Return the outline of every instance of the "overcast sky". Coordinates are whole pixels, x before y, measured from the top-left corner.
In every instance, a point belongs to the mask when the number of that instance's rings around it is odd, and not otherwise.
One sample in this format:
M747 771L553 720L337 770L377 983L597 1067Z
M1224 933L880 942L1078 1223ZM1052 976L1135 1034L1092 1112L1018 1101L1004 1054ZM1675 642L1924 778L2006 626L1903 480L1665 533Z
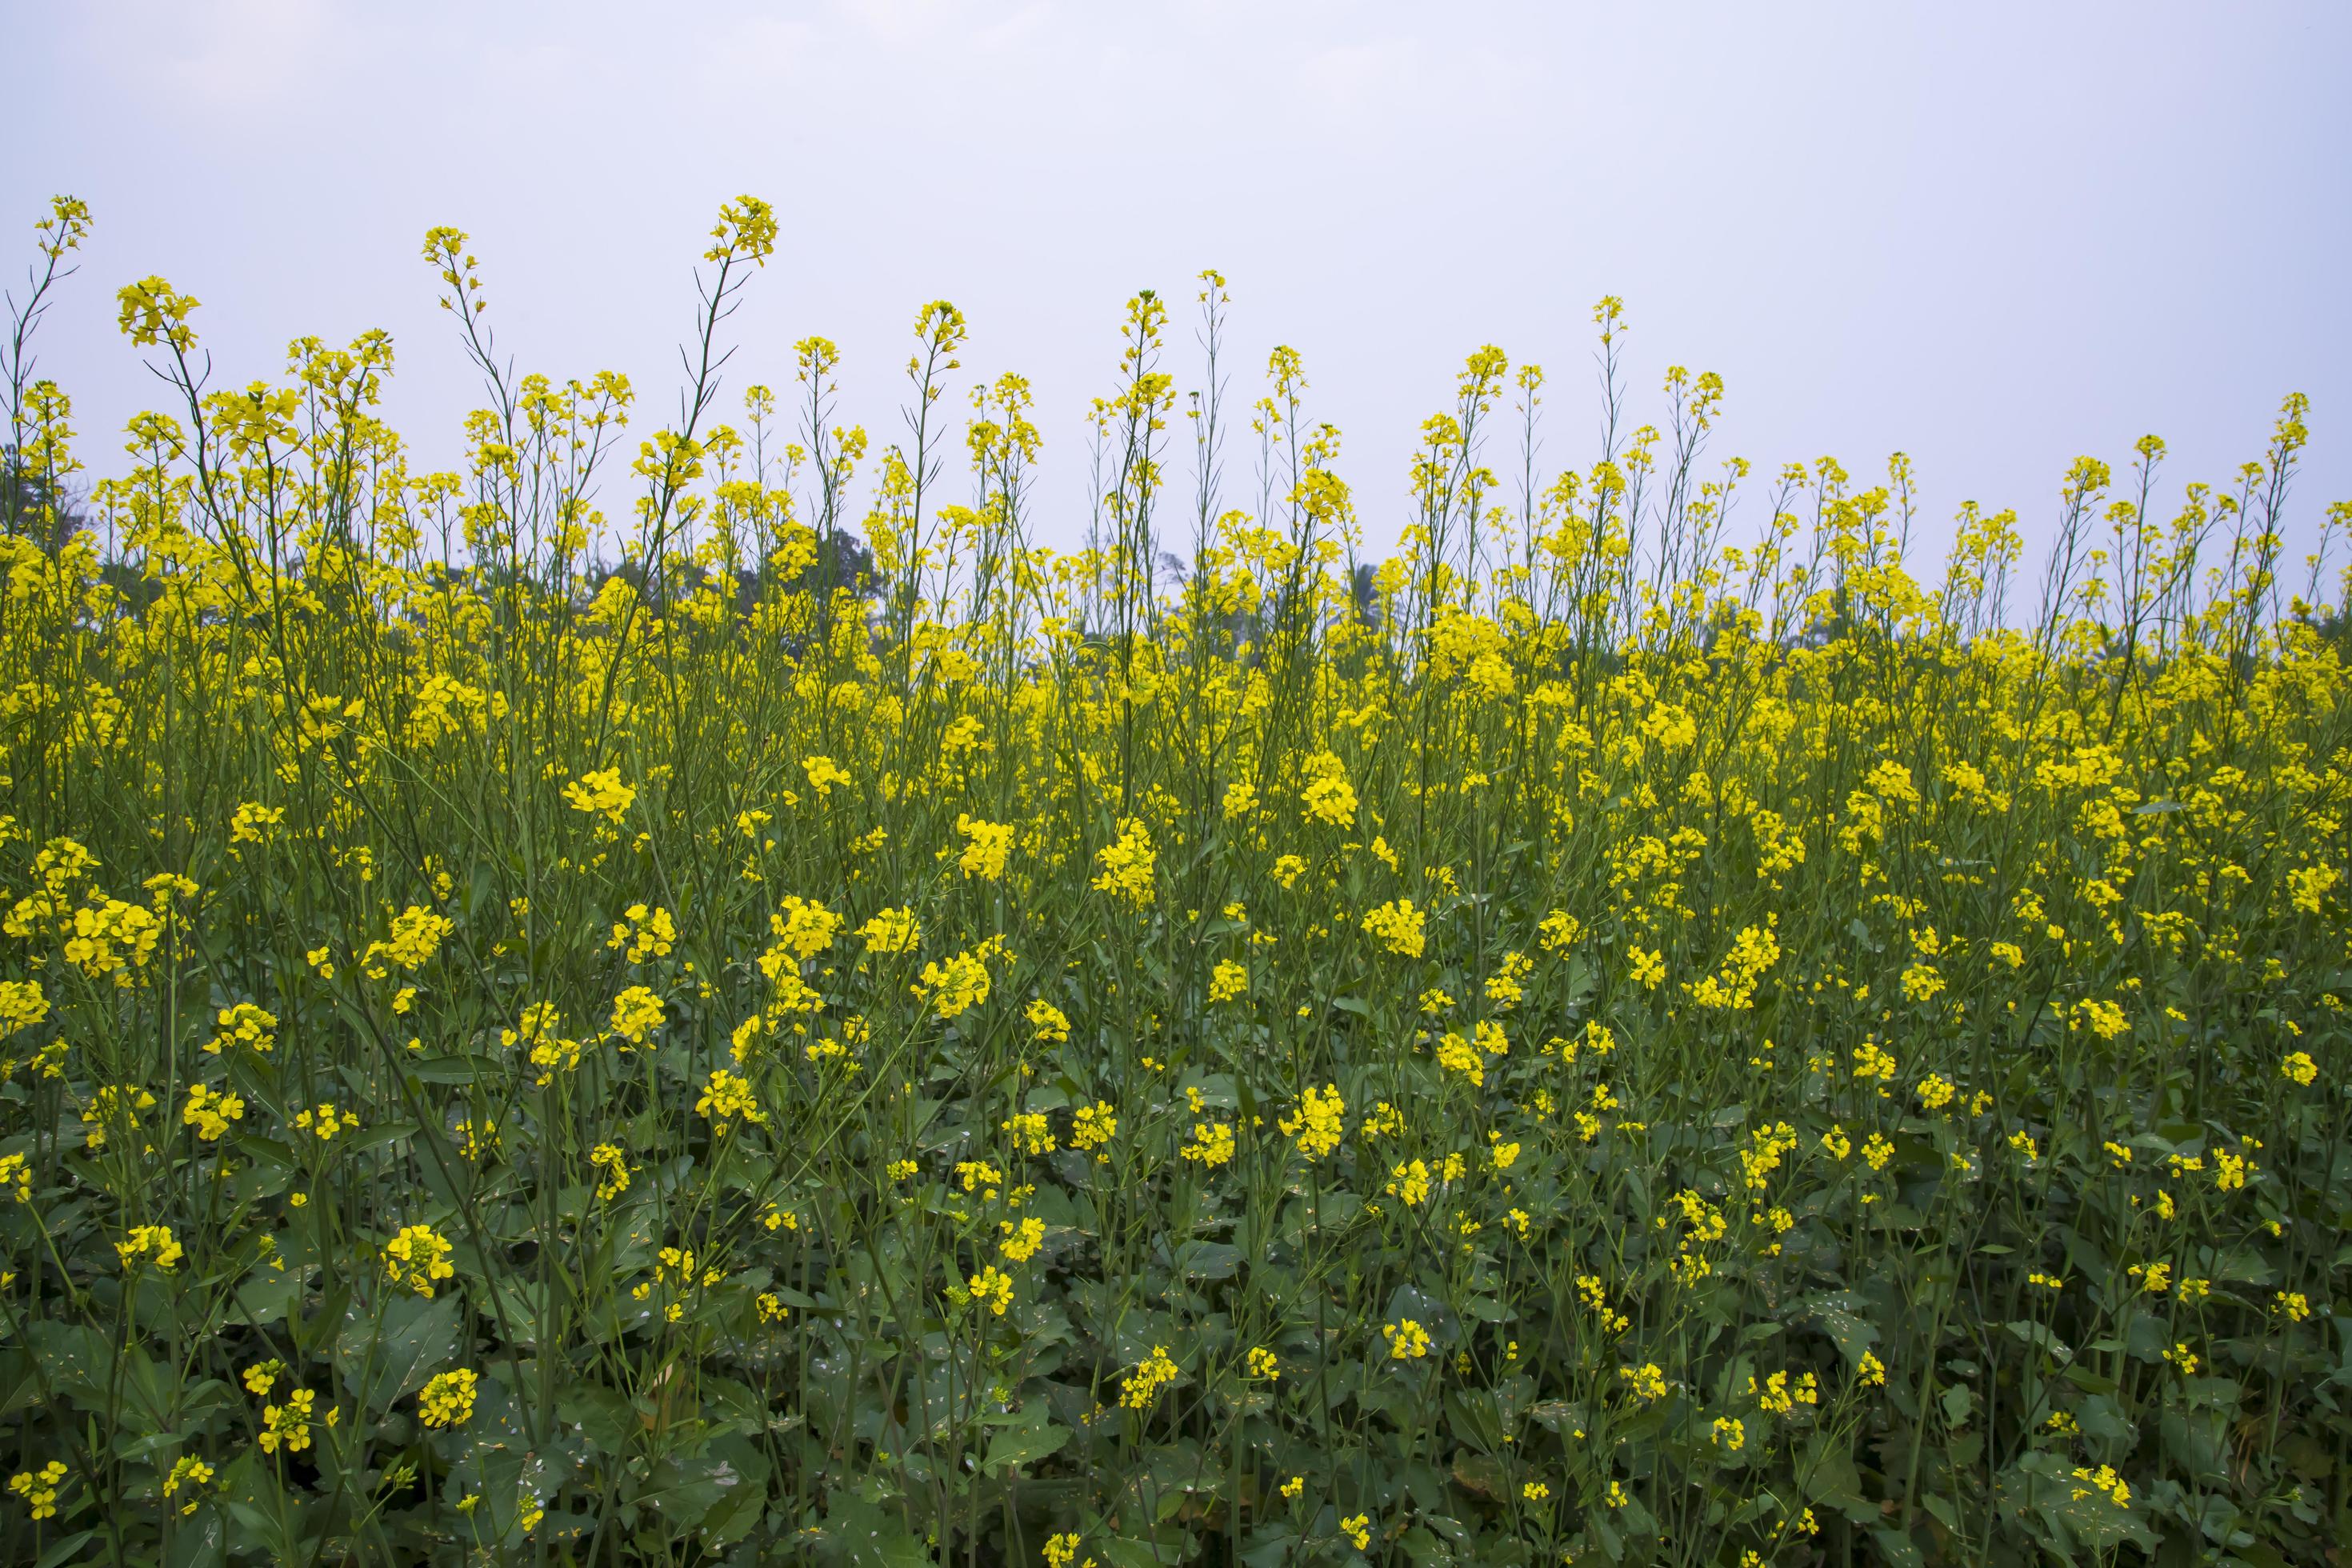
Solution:
M1911 453L1937 531L1964 499L2018 509L2038 538L2074 453L2124 462L2143 431L2168 437L2173 486L2259 456L2282 395L2311 394L2315 445L2296 497L2305 539L2327 500L2352 495L2352 314L2345 282L2352 226L2352 5L1667 5L867 0L643 5L2 1L13 107L0 202L14 281L53 191L89 200L98 229L42 340L41 368L74 394L85 458L111 470L122 421L158 395L113 323L113 290L157 271L205 302L196 319L226 384L280 375L289 338L389 329L400 353L389 409L425 466L454 466L461 415L479 401L416 252L429 224L454 223L475 237L502 348L559 378L614 367L635 380L642 434L673 408L694 263L719 202L746 190L777 204L783 238L740 313L728 409L746 380L789 385L793 340L821 331L847 355L844 413L889 438L916 308L944 296L971 318L970 372L1030 375L1047 446L1038 499L1045 542L1069 543L1085 511L1086 403L1113 383L1122 302L1147 285L1188 303L1204 266L1231 279L1236 395L1253 398L1269 346L1304 353L1310 415L1343 427L1347 477L1377 546L1395 536L1413 433L1468 352L1489 341L1550 371L1549 458L1583 466L1595 442L1590 307L1605 291L1627 300L1634 416L1654 418L1666 364L1719 371L1729 390L1714 451L1771 465L1832 453L1860 475ZM1168 368L1196 384L1188 319L1181 310ZM1762 524L1755 495L1732 532Z

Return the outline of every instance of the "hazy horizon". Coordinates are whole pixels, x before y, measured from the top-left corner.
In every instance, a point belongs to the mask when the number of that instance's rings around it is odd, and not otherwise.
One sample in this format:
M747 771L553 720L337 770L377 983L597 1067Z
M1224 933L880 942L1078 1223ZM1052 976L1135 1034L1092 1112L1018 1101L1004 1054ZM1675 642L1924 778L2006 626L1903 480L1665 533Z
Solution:
M1404 521L1406 466L1420 420L1447 404L1463 356L1486 342L1548 369L1546 463L1583 467L1594 448L1593 300L1625 298L1631 419L1659 418L1665 366L1720 372L1728 393L1708 454L1757 463L1731 542L1765 521L1761 482L1781 463L1832 454L1865 482L1900 448L1921 474L1923 537L1937 550L1962 500L2014 509L2038 547L2076 452L2124 466L2144 431L2168 441L2162 497L2260 456L2282 396L2309 394L2313 440L2292 509L2299 557L2328 501L2352 495L2352 317L2342 287L2352 112L2328 79L2352 42L2352 13L2337 7L1975 8L1958 16L1835 6L1795 19L1725 7L1622 16L1550 6L968 5L713 5L642 24L616 6L402 9L275 3L8 7L26 132L0 182L8 284L21 299L34 223L58 191L89 201L97 226L39 339L39 368L74 396L79 455L98 473L119 471L120 428L163 393L114 328L114 289L153 272L194 294L218 385L283 377L287 340L389 329L399 356L384 410L422 468L458 466L461 416L480 401L417 246L436 222L471 234L502 351L558 378L615 368L636 384L635 436L671 417L696 260L719 203L745 190L776 204L783 236L731 326L739 347L717 415L734 418L747 382L790 388L793 341L820 332L845 353L840 416L892 440L916 309L944 296L971 320L965 375L1028 374L1046 446L1035 499L1038 542L1067 547L1084 525L1087 401L1112 387L1125 299L1154 287L1172 304L1165 369L1199 386L1191 305L1203 267L1230 280L1232 406L1255 399L1273 344L1304 354L1309 416L1343 428L1341 462L1376 555ZM1251 453L1229 449L1227 505L1241 500ZM616 468L602 499L616 516L628 490Z

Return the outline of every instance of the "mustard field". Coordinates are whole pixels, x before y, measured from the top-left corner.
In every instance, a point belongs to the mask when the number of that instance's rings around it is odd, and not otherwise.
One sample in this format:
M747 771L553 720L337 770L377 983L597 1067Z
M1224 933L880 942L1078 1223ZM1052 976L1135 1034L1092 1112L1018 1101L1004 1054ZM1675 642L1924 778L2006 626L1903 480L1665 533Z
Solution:
M377 414L394 344L205 345L196 300L154 277L120 290L123 349L157 371L158 411L92 436L27 345L91 221L65 197L39 225L11 342L0 679L0 1555L22 1564L811 1564L851 1568L2221 1563L2335 1563L2352 1527L2352 1055L2342 507L2294 491L2307 410L2290 397L2267 452L2210 485L2176 482L2158 439L2060 476L2057 503L1924 518L1909 463L1755 469L1713 452L1722 383L1675 368L1660 393L1625 386L1623 306L1595 310L1601 420L1551 413L1557 378L1481 347L1423 427L1411 472L1350 481L1297 353L1234 364L1223 279L1129 301L1086 423L1048 440L1020 376L982 373L952 305L918 313L904 400L868 433L837 406L835 344L735 342L729 316L778 242L770 207L728 204L693 273L699 311L676 416L658 428L625 378L520 374L492 339L499 288L453 229L424 242L450 334L403 353L468 356L483 374L458 472L425 471Z

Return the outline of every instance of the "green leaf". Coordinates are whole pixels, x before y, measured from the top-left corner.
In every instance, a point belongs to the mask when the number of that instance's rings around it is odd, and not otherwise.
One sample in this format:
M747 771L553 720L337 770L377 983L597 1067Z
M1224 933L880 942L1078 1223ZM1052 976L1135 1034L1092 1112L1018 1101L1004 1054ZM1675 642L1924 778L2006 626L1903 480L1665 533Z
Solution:
M11 1346L0 1350L0 1418L42 1401L43 1395L38 1373L32 1357L21 1348Z
M1244 1258L1239 1248L1226 1243L1204 1241L1188 1241L1177 1249L1174 1259L1175 1270L1187 1279L1214 1281L1233 1278Z
M2044 1324L2036 1321L2016 1321L2004 1325L2009 1332L2027 1344L2039 1348L2063 1366L2072 1363L2074 1352Z
M1955 1384L1943 1390L1939 1403L1948 1426L1957 1429L1966 1423L1973 1408L1975 1396L1973 1391L1966 1385Z
M273 1268L266 1264L257 1268L234 1288L225 1318L229 1323L260 1326L284 1320L300 1289L301 1274L295 1267Z
M750 1534L761 1521L767 1503L770 1464L761 1448L742 1436L730 1434L713 1441L709 1451L710 1458L731 1467L741 1481L725 1491L705 1516L701 1530L705 1547L714 1552Z
M743 1483L722 1494L705 1514L700 1529L706 1549L715 1552L747 1536L760 1524L766 1506L766 1488Z
M216 1479L226 1517L229 1551L236 1553L255 1553L282 1564L300 1562L299 1533L302 1505L299 1498L289 1495L278 1483L273 1464L253 1445L222 1470Z
M379 1324L355 1300L347 1311L333 1351L336 1368L346 1388L373 1414L381 1415L398 1400L419 1390L434 1373L456 1356L459 1302L454 1294L428 1300L410 1294L385 1298Z
M1045 1423L1042 1401L1024 1409L1024 1415L1033 1408L1037 1414L1037 1420L999 1430L990 1442L982 1468L989 1473L1035 1462L1060 1450L1073 1436L1069 1428Z
M1422 1525L1415 1525L1405 1531L1399 1541L1409 1560L1421 1568L1433 1568L1437 1565L1452 1563L1452 1552L1433 1531Z
M404 1142L415 1134L418 1126L414 1121L403 1119L368 1127L352 1135L343 1148L343 1155L347 1158Z
M57 1568L71 1560L74 1556L97 1532L93 1530L85 1530L57 1542L37 1561L34 1568Z
M463 1244L456 1251L461 1274L482 1286L477 1303L484 1303L483 1311L508 1342L519 1347L534 1348L539 1344L547 1291L540 1281L499 1272L483 1266L478 1251Z
M1455 1438L1483 1454L1495 1455L1502 1449L1506 1435L1497 1401L1490 1391L1476 1389L1457 1389L1448 1392L1445 1402L1449 1426Z
M217 1509L205 1505L193 1517L184 1518L177 1523L166 1568L216 1568L224 1562L225 1527Z
M931 1553L908 1530L896 1510L885 1509L851 1495L836 1492L828 1505L825 1525L826 1545L845 1568L931 1568Z
M1865 1303L1854 1293L1842 1291L1813 1296L1801 1303L1801 1310L1830 1337L1849 1363L1858 1364L1862 1354L1881 1337L1875 1325L1861 1314Z
M2064 1375L2067 1381L2086 1394L2110 1394L2116 1392L2117 1387L2114 1381L2100 1374L2079 1363L2065 1367Z
M1894 1568L1925 1568L1925 1560L1916 1543L1908 1533L1888 1528L1881 1528L1871 1531L1872 1538L1877 1544L1884 1560Z
M1492 1500L1503 1499L1508 1491L1508 1471L1501 1460L1490 1455L1465 1449L1456 1453L1452 1471L1454 1480L1465 1489L1479 1496Z
M1115 1568L1180 1568L1190 1557L1187 1539L1181 1533L1172 1533L1169 1536L1149 1540L1114 1538L1102 1541L1096 1549Z
M744 1477L732 1462L713 1453L665 1457L655 1468L638 1500L651 1504L676 1530L689 1531L699 1527L721 1500L743 1485Z
M508 1076L507 1069L498 1058L486 1056L455 1054L413 1060L406 1064L414 1076L423 1082L440 1085L470 1084L479 1081L503 1083Z
M1252 1530L1244 1539L1244 1543L1239 1554L1246 1568L1286 1568L1297 1548L1297 1538L1295 1531L1286 1523L1273 1521Z
M94 1409L104 1404L112 1364L111 1345L94 1330L81 1324L68 1324L50 1320L38 1320L26 1325L25 1338L50 1388Z
M2159 1432L2166 1452L2182 1475L2202 1485L2229 1486L2223 1454L2223 1442L2219 1422L2210 1415L2186 1414L2177 1409L2164 1411L2159 1421Z
M597 1384L577 1382L557 1390L556 1412L559 1422L574 1428L583 1439L608 1455L622 1454L638 1418L629 1400L618 1392Z
M1843 1440L1822 1435L1815 1437L1800 1469L1805 1476L1805 1495L1811 1500L1837 1510L1856 1524L1869 1523L1879 1518L1878 1507L1863 1495L1860 1478L1848 1446Z
M177 1426L177 1386L142 1346L134 1343L125 1347L117 1379L121 1397L119 1413L125 1436L152 1436L171 1431Z

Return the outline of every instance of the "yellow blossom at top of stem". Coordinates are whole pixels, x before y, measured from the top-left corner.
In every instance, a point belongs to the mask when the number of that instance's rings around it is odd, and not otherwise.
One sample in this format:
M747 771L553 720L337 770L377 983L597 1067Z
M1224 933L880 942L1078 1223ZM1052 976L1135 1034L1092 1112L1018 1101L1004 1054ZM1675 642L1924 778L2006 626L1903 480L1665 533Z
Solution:
M0 981L0 1037L10 1035L43 1021L49 1015L49 1005L37 980Z
M1015 1144L1024 1152L1033 1156L1053 1152L1056 1145L1048 1117L1044 1112L1018 1112L1000 1123L1000 1130L1011 1134Z
M802 766L810 786L815 790L821 798L828 798L834 787L852 784L852 776L826 755L812 755L803 759Z
M957 862L964 877L992 881L1003 879L1013 843L1013 828L1009 825L992 823L960 813L955 828L967 840Z
M186 321L200 301L176 290L161 276L152 276L122 287L118 295L120 330L138 347L166 346L184 354L194 347L195 332Z
M938 1019L950 1021L987 1002L992 991L992 978L983 956L976 952L959 952L943 960L927 963L919 979L912 988L915 994L928 1003Z
M607 823L617 826L635 798L635 788L622 782L615 767L584 773L563 787L563 798L576 811L603 817Z
M240 1002L219 1011L217 1017L218 1031L204 1048L215 1056L232 1046L242 1046L259 1053L268 1053L274 1047L278 1020L276 1016L251 1003Z
M438 952L441 944L456 929L453 920L420 906L410 905L393 917L387 939L371 942L361 955L361 965L371 978L383 979L392 967L413 973L429 963Z
M464 1425L473 1413L478 1381L477 1373L463 1368L435 1374L418 1394L418 1415L423 1425L429 1427L450 1427Z
M1011 1221L999 1222L1004 1235L999 1247L1008 1260L1016 1263L1025 1262L1042 1247L1045 1235L1044 1222L1034 1216L1026 1216L1016 1224Z
M1231 1124L1195 1122L1192 1138L1180 1151L1181 1157L1187 1162L1197 1163L1209 1170L1231 1163L1235 1148L1234 1131Z
M902 906L880 910L858 929L857 934L864 939L869 952L894 955L912 951L917 944L919 933L918 922L911 908Z
M1151 1352L1122 1381L1120 1404L1123 1407L1140 1410L1150 1408L1162 1389L1176 1380L1180 1371L1164 1345L1155 1345Z
M1419 1359L1428 1356L1432 1343L1431 1337L1423 1324L1410 1317L1397 1322L1382 1325L1382 1337L1387 1342L1389 1357L1397 1360Z
M634 984L615 995L611 1009L610 1030L632 1046L644 1046L652 1034L663 1026L666 1016L665 1006L660 997L647 987Z
M142 1225L131 1227L126 1239L115 1246L121 1263L127 1269L151 1263L156 1268L168 1272L176 1267L184 1254L169 1226Z
M666 956L671 952L677 934L673 918L667 910L640 902L629 906L613 925L606 945L608 949L623 951L625 963L641 964L652 958Z
M1302 1156L1311 1162L1328 1155L1338 1148L1343 1136L1345 1106L1336 1085L1327 1085L1321 1091L1310 1084L1302 1091L1296 1113L1279 1120L1277 1125L1284 1135L1294 1139Z
M976 1304L987 1307L996 1316L1003 1317L1012 1304L1014 1284L1013 1277L991 1264L971 1277L965 1285L970 1297Z
M1421 957L1425 950L1425 921L1423 911L1415 908L1411 899L1401 899L1382 904L1368 911L1361 919L1362 930L1378 940L1388 952L1409 957Z
M1633 1394L1645 1402L1654 1402L1664 1396L1668 1391L1668 1383L1661 1367L1656 1363L1646 1363L1639 1366L1620 1366L1619 1374Z
M750 1082L722 1068L712 1070L696 1104L696 1111L714 1123L714 1131L723 1135L736 1119L762 1123L768 1118L759 1108Z
M451 1244L430 1226L420 1224L404 1227L382 1248L389 1279L425 1298L434 1297L438 1283L455 1276L454 1265L449 1261L454 1249Z
M1118 839L1097 852L1097 859L1102 869L1091 885L1139 909L1150 903L1154 896L1156 858L1150 836L1141 820L1131 817L1121 822Z
M1118 1122L1115 1109L1108 1102L1098 1101L1091 1105L1079 1106L1075 1112L1071 1142L1074 1147L1083 1150L1094 1150L1107 1144L1118 1135Z
M718 221L710 232L712 245L704 257L714 263L741 258L761 266L773 251L780 227L772 205L756 196L742 195L720 206Z
M1315 779L1301 792L1300 801L1307 816L1314 820L1335 826L1353 825L1358 810L1358 797L1345 776L1335 773Z
M210 1142L228 1133L228 1123L245 1118L245 1100L231 1090L218 1090L206 1084L191 1084L188 1088L188 1103L178 1108L180 1126L193 1126L196 1136Z

